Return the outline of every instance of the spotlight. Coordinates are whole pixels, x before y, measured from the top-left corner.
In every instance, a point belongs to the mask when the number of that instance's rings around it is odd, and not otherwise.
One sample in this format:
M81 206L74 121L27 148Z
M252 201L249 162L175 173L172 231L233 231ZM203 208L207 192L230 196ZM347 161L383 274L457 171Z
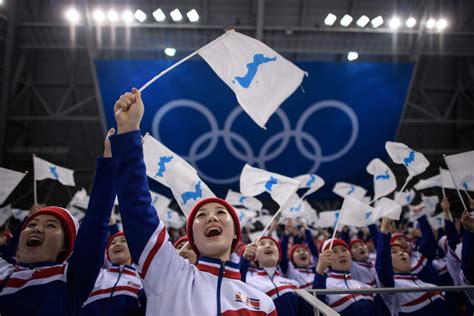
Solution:
M348 27L351 23L353 19L350 15L346 14L347 15L344 15L340 22L341 25L345 27Z
M199 16L196 10L194 9L191 10L187 12L187 16L190 22L197 22L199 20Z
M129 10L125 10L124 12L123 10L122 17L123 21L128 24L133 22L134 18L134 17L133 13Z
M416 25L416 21L417 22L415 18L411 17L407 19L406 22L406 26L410 28L412 28Z
M347 56L347 60L349 61L353 61L357 59L358 59L358 53L356 52L350 51L352 52L348 52Z
M74 8L70 8L66 11L65 15L66 19L72 24L76 24L78 23L80 19L80 15L78 11Z
M100 9L96 9L93 13L93 18L97 23L101 23L105 21L105 16L104 12Z
M153 16L157 22L163 22L166 18L166 17L163 11L159 8L153 12Z
M172 57L175 55L176 51L176 50L177 49L173 48L167 47L169 48L165 48L164 53L169 56Z
M444 30L447 26L447 21L445 19L441 19L437 21L436 26L437 30L440 31Z
M178 8L174 9L174 10L170 12L170 15L173 21L177 22L182 20L182 15Z
M436 25L436 20L435 20L432 18L430 18L426 23L426 27L429 29L431 29L435 27Z
M363 28L364 27L368 24L370 20L366 15L362 15L357 21L356 23L359 27Z
M382 17L380 16L379 16L375 17L375 18L371 20L371 23L374 28L377 28L383 24L383 22L384 22Z
M401 23L400 19L399 18L395 16L396 17L392 17L389 22L389 27L393 29L396 29L400 27Z
M146 20L147 16L145 12L139 9L137 9L134 14L135 19L142 23Z
M111 23L112 21L113 23L118 21L119 20L119 16L117 12L118 11L116 11L112 9L110 10L109 10L107 14L107 17Z
M334 14L330 13L329 13L325 19L324 21L325 25L332 26L335 22L337 18Z

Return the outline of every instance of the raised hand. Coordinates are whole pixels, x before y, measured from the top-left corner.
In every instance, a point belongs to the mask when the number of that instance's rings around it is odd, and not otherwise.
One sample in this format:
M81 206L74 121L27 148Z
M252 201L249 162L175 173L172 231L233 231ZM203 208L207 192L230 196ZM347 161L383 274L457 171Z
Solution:
M134 87L131 92L128 92L120 96L120 97L115 104L114 109L115 114L115 119L117 123L118 130L118 134L124 133L137 130L140 128L140 123L144 113L144 106L142 101L140 92Z
M291 235L293 232L294 228L294 224L292 220L290 219L288 219L285 226L285 235Z
M255 256L257 249L257 245L255 242L246 246L245 250L243 254L243 258L248 261L252 261Z
M472 233L474 233L474 217L472 217L470 213L466 210L465 209L461 217L461 222L464 228L468 231Z
M392 220L388 218L382 218L382 220L380 228L380 232L381 232L385 234L389 233L391 229L392 224Z
M106 137L104 141L104 151L103 156L104 158L108 158L112 157L112 153L111 148L109 137L114 135L115 133L115 129L113 128L111 128L107 133Z
M316 272L321 275L325 273L326 268L328 268L331 264L331 263L333 256L333 251L328 249L326 250L320 254L318 263L316 268Z

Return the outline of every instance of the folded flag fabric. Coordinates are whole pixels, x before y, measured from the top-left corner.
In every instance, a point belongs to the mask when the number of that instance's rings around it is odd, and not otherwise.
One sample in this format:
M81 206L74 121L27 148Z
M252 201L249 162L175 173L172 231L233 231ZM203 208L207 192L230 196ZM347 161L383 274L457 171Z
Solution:
M3 226L8 219L12 216L12 212L11 205L8 205L0 209L0 226Z
M170 203L171 203L171 199L165 196L152 191L150 191L151 198L152 200L152 204L159 215L160 213L158 212L162 211L167 210Z
M291 178L278 174L252 167L246 163L241 173L240 182L240 190L244 195L255 196L265 192L269 193L274 201L278 203L281 208L297 190L299 186L299 182Z
M474 191L474 151L470 151L462 153L453 155L445 156L445 160L447 165L453 176L456 186L460 189Z
M402 143L394 142L387 141L385 145L386 150L393 162L399 164L403 164L407 169L410 177L412 177L422 173L426 170L430 163L423 154L415 151Z
M324 211L319 213L319 219L318 224L317 226L322 228L335 227L338 219L340 215L340 210L333 210L331 211ZM339 226L340 229L343 226Z
M401 193L397 191L395 192L394 196L394 200L403 207L403 206L410 205L413 200L415 197L415 191L413 190L409 190Z
M257 198L250 196L246 196L234 191L230 190L229 190L226 195L225 200L230 204L234 206L242 206L250 210L254 210L258 211L262 209L263 205L261 201L260 202Z
M164 173L164 178L172 192L174 197L184 214L188 217L192 209L201 199L215 197L214 193L209 188L199 177L195 171L188 168L180 162L173 163L168 171Z
M429 215L433 215L434 214L436 210L436 206L437 206L439 202L439 198L437 195L431 196L426 196L422 194L421 196L422 200L422 204L426 207L425 208Z
M229 31L200 49L198 53L210 66L217 75L233 90L239 103L248 114L260 127L264 128L269 118L276 110L296 89L302 82L305 72L260 41L235 31Z
M356 198L354 199L362 200L365 195L367 191L362 187L352 184L344 182L337 182L333 188L333 192L343 198L347 197L345 196L350 196Z
M8 169L0 167L0 205L3 204L8 197L25 176L25 173L23 173Z
M401 215L402 209L401 205L395 202L394 200L383 197L376 203L375 210L371 224L378 220L379 219L384 218L388 218L394 220L399 220Z
M74 172L73 170L58 166L52 163L38 157L34 156L33 158L34 164L34 179L37 181L47 179L53 179L58 181L64 185L71 186L75 186L74 176Z
M169 149L167 147L147 133L143 139L143 146L144 160L146 167L146 172L147 176L155 180L168 187L169 186L164 177L165 173L170 169L172 164L178 162L182 164L186 168L196 173L195 169L181 157Z
M379 158L374 159L368 164L366 169L369 174L373 175L374 195L374 200L376 200L391 193L395 190L397 186L396 179L393 173L389 167L383 162Z
M350 226L361 227L368 226L373 220L375 209L359 200L349 195L348 194L345 198L341 209L339 221L339 225L346 225Z
M300 189L304 188L308 188L308 189L303 195L301 198L303 199L320 189L320 188L324 186L325 182L323 179L315 174L304 174L306 175L301 175L294 178L294 179L300 183L299 187Z

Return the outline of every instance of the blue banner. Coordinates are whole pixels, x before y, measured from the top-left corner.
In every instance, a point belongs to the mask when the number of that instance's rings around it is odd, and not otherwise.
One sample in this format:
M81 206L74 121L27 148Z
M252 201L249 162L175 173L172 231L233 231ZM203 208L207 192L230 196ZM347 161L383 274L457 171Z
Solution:
M259 128L239 106L234 94L204 61L188 61L170 72L146 89L142 95L145 106L145 114L141 126L143 133L148 132L193 165L198 171L200 176L218 196L224 197L229 187L239 192L239 177L245 161L253 166L292 177L308 173L316 173L327 181L325 186L309 199L324 199L337 197L331 192L335 182L342 181L360 185L372 192L372 179L365 169L370 160L377 157L384 160L388 157L383 146L387 140L394 140L414 64L368 63L359 62L351 63L304 62L296 64L310 75L305 78L301 88L285 101L269 121L266 130ZM110 60L99 60L95 63L108 126L115 126L113 107L118 97L134 86L138 88L155 75L171 65L170 61ZM152 184L152 188L163 193L167 191Z

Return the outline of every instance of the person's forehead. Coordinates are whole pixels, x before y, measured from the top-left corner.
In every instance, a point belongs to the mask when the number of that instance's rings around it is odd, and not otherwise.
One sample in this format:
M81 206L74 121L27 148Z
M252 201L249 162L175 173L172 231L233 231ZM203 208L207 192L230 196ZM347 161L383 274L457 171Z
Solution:
M341 245L337 245L332 248L336 251L340 251L347 250L346 247L345 247Z
M122 241L126 241L126 237L123 235L118 235L120 236L115 236L117 237L113 238L112 242Z
M266 245L270 244L271 245L275 245L276 247L276 243L272 240L268 238L263 238L265 239L261 239L259 242L259 245Z
M47 221L60 222L58 218L52 215L48 214L43 214L36 216L30 221Z
M200 207L199 210L200 211L202 211L220 209L226 210L225 206L222 205L222 204L215 202L212 202L205 204Z

